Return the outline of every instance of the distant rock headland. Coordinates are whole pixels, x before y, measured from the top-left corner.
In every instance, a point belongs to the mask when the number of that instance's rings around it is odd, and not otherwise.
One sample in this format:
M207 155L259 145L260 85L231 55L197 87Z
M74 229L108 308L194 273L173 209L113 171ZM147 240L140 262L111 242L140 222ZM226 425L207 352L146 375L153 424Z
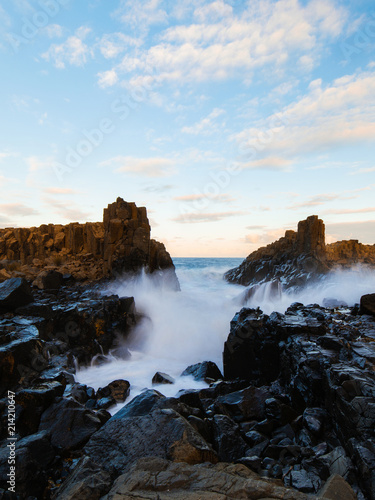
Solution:
M325 226L322 220L316 215L312 215L305 220L299 222L297 231L290 230L286 231L285 236L274 242L253 252L236 268L229 270L224 277L230 282L236 283L246 286L260 284L271 281L278 280L285 289L292 287L301 287L323 276L336 267L349 267L359 263L375 267L375 245L364 245L355 240L348 240L340 241L330 244L325 244Z
M103 222L98 222L81 224L74 222L67 225L46 224L39 227L25 228L12 228L0 229L0 281L13 277L24 277L29 280L35 278L42 270L57 270L63 274L69 274L78 280L89 281L126 272L134 272L145 266L151 272L160 269L174 268L173 262L164 245L150 238L151 230L145 207L138 207L133 203L129 203L118 197L116 202L109 205L104 211Z

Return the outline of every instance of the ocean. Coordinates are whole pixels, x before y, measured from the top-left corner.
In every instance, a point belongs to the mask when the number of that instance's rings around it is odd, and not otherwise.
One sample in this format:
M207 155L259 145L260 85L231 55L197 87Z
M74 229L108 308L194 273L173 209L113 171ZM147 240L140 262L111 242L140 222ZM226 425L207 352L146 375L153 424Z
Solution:
M104 292L121 296L134 296L137 310L144 315L144 319L135 327L130 344L131 359L126 360L118 359L110 355L106 364L79 369L76 375L76 381L92 387L96 390L117 379L125 379L131 383L131 391L129 401L145 389L152 387L151 379L157 371L165 372L177 381L172 385L162 385L154 387L167 396L175 396L179 390L206 387L205 382L197 382L191 377L179 377L183 370L189 365L207 360L215 362L221 370L223 346L229 332L231 319L243 306L244 287L228 283L222 278L225 271L237 266L243 261L238 258L173 258L181 288L180 292L173 291L168 284L168 273L164 273L162 282L154 276L141 273L135 280L120 279L110 284ZM315 303L322 304L325 298L330 297L346 301L350 306L358 302L362 294L375 291L375 275L362 268L354 268L350 270L334 273L320 285L305 290L298 294L290 294L282 293L275 297L270 295L267 285L261 287L246 307L259 307L269 315L274 309L283 313L292 302L298 301L306 304ZM119 405L110 412L117 412L122 407Z

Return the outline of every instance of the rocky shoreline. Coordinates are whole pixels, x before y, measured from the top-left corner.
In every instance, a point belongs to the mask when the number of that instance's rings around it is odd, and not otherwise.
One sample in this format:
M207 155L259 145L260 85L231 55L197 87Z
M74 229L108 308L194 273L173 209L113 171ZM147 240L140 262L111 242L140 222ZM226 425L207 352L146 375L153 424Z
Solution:
M259 309L243 308L235 314L228 328L228 337L223 348L223 373L210 361L191 366L181 373L206 382L207 388L179 391L174 398L163 396L163 385L175 383L168 373L155 373L148 388L112 416L107 410L128 399L132 380L117 379L97 390L75 381L77 365L108 363L107 352L120 359L128 359L130 354L126 346L134 327L142 318L136 308L134 298L103 294L105 280L82 284L52 268L31 284L22 276L15 276L0 283L0 499L119 500L149 499L170 500L288 499L375 500L375 293L362 297L360 306L342 307L333 301L325 307L294 303L282 314L274 312L268 316ZM117 254L113 270L135 271ZM163 271L160 266L153 269L162 279ZM145 253L149 262L151 245Z
M188 368L186 373L211 384L207 389L182 391L173 398L163 397L163 383L174 382L165 374L159 374L155 387L142 393L111 418L107 409L127 399L131 380L118 380L97 391L74 381L76 363L105 362L104 355L120 337L125 340L139 318L133 299L101 295L100 287L62 286L58 291L33 290L33 301L4 313L1 317L1 401L0 498L45 499L156 498L229 498L259 498L306 498L375 499L375 469L374 429L375 425L375 318L367 313L374 312L374 296L364 297L363 308L323 308L317 305L292 304L284 315L277 313L266 316L260 310L244 308L233 317L224 351L224 374L211 362ZM15 407L17 496L9 495L5 478L9 468L8 427L8 396L14 393ZM323 493L325 487L329 491L342 491L340 498ZM129 352L123 347L114 355L126 358ZM15 279L23 289L26 284L20 279Z

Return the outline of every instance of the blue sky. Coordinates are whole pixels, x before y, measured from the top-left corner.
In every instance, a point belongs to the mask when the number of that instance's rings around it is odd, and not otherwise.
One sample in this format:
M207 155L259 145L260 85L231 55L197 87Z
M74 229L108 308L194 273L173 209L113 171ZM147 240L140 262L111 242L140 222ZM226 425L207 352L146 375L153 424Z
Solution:
M0 48L1 68L0 89L0 227L102 220L102 209L119 196L147 207L154 237L164 242L173 256L243 256L277 238L310 214L318 214L326 223L327 241L354 238L366 243L375 243L375 72L375 8L372 1L286 0L273 1L195 0L111 0L2 0L0 7Z

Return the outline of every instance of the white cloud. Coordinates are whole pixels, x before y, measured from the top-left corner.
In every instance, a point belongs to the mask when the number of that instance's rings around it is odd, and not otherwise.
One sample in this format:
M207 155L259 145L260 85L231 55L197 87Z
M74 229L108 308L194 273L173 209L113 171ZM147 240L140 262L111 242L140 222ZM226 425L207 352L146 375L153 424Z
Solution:
M252 160L254 161L240 163L241 169L252 169L275 170L289 170L292 164L291 161L282 157L274 156L263 158L256 160Z
M229 17L233 15L233 10L231 6L227 4L222 0L216 0L216 1L199 7L195 9L194 14L195 18L200 22L205 22L209 21L218 20L225 17Z
M119 79L117 74L115 70L114 69L99 73L98 74L98 83L99 87L104 88L110 87L114 85L118 82Z
M142 42L140 39L129 36L122 33L115 33L111 34L107 34L102 37L98 43L99 49L103 56L107 59L115 58L116 57L123 52L130 46L139 46Z
M49 38L60 38L63 36L64 28L61 26L57 24L48 24L44 29L44 30L46 34Z
M167 158L154 157L150 158L138 158L127 156L117 156L101 163L100 166L105 167L116 167L114 171L118 173L129 173L149 177L164 177L172 175L174 172L175 161Z
M190 127L186 126L182 128L182 132L185 133L195 135L208 135L212 134L217 130L218 126L214 122L218 117L225 113L224 109L215 108L209 115L201 120Z
M38 215L39 213L38 211L31 207L18 203L4 203L0 204L0 210L1 214L5 214L11 216L21 216Z
M129 79L137 79L148 74L152 75L153 81L178 82L220 80L238 76L246 81L255 70L271 66L274 73L292 61L299 62L301 72L310 71L315 64L322 49L323 41L328 37L338 37L344 28L349 15L344 8L336 7L333 1L312 0L305 6L295 0L257 0L247 3L242 13L234 15L231 6L221 0L196 8L195 15L200 22L193 24L179 24L169 28L160 34L160 42L142 51L127 54L118 68L124 73L132 74ZM147 15L147 10L150 5L159 13L154 22L165 20L166 14L159 7L161 3L155 0L142 5L142 16L138 9L139 2L132 2L132 7L124 17L131 23Z
M166 11L161 7L162 1L160 0L121 0L119 9L114 12L114 16L119 19L126 25L136 31L142 36L146 35L151 25L166 23L168 16Z
M217 222L229 217L244 215L246 214L246 212L236 211L227 211L229 212L201 213L192 213L182 214L172 219L173 221L183 223L192 223L213 222Z
M89 27L82 26L76 30L75 35L68 37L66 41L59 45L55 44L51 45L47 51L42 54L42 58L53 63L56 68L60 69L64 69L66 64L67 63L74 66L84 66L87 61L88 57L93 55L93 51L84 41L87 36L91 31Z
M270 116L256 127L249 128L234 136L245 156L248 155L253 162L247 162L249 167L262 161L266 163L276 157L280 156L291 161L298 159L300 155L328 151L339 146L373 141L375 134L375 105L373 98L375 91L375 74L368 72L363 72L357 74L345 76L334 81L329 85L323 86L321 80L316 80L310 84L308 93L279 112Z

